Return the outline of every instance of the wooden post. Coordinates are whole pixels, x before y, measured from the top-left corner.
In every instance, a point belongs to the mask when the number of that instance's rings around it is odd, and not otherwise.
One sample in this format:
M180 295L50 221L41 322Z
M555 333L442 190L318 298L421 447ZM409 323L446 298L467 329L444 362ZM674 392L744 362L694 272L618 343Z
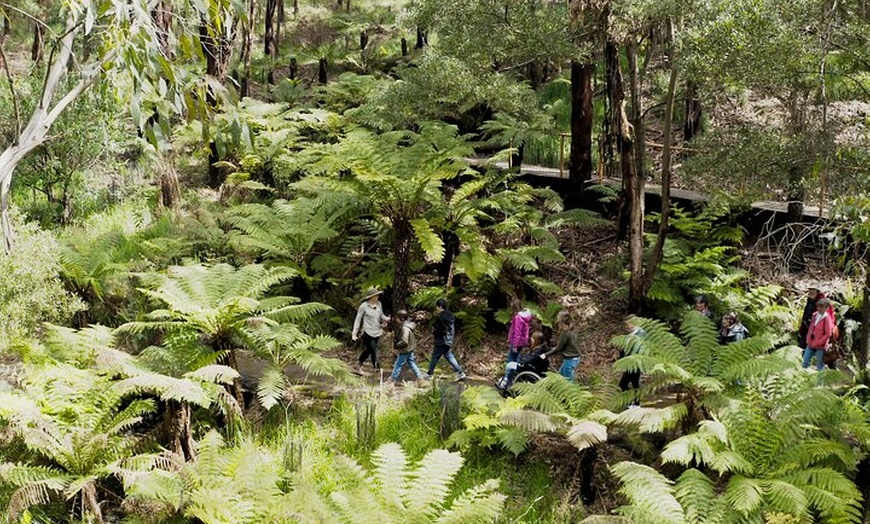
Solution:
M560 133L560 144L559 167L559 175L560 179L564 177L564 153L565 137L565 133Z

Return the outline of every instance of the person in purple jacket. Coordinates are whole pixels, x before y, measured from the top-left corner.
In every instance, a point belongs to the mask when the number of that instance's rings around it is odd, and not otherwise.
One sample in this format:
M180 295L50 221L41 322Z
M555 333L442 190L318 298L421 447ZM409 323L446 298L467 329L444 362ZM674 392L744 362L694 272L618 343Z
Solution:
M507 358L507 363L516 362L519 360L519 356L523 348L529 346L531 323L534 317L534 313L523 307L521 302L518 298L514 298L511 303L511 307L513 314L508 334L509 351Z

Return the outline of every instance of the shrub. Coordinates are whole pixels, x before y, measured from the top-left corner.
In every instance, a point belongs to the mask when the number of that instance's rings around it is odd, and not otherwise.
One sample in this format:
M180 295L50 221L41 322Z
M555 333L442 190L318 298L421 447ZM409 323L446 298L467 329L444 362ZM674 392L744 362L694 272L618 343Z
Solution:
M50 233L43 231L35 224L14 220L15 242L13 251L8 255L0 256L0 349L5 349L14 340L33 335L43 322L63 323L69 321L75 313L84 309L84 304L66 291L60 277L59 246L56 240Z

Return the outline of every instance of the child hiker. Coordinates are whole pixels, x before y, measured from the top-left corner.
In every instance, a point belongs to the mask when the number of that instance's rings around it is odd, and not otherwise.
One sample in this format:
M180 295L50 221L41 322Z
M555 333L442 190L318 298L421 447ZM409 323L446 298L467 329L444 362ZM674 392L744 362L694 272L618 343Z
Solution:
M405 310L401 310L396 313L397 322L401 322L401 326L395 335L394 342L394 349L397 354L397 358L390 378L394 383L398 383L400 374L406 363L415 375L418 380L428 378L421 371L417 365L414 353L417 345L416 336L414 332L415 324L409 318L409 313Z

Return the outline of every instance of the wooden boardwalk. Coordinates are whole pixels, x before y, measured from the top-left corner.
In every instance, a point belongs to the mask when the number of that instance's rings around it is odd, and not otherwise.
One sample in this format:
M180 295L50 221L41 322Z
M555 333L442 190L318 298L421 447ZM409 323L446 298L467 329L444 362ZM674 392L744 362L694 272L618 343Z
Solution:
M567 179L568 174L567 170L560 170L556 168L523 164L520 169L520 174L546 178ZM711 198L703 193L687 189L671 187L671 199L697 203L709 202ZM763 212L778 214L787 214L788 203L779 201L758 201L751 204L753 209ZM510 167L506 161L498 161L492 162L484 158L467 158L470 164L477 167L489 165L499 170L506 170ZM826 218L828 209L821 211L818 205L811 205L805 204L803 212L805 219L816 220L820 218ZM648 182L645 185L645 194L661 196L661 185ZM620 188L622 184L621 179L611 178L604 178L597 182L611 187Z

